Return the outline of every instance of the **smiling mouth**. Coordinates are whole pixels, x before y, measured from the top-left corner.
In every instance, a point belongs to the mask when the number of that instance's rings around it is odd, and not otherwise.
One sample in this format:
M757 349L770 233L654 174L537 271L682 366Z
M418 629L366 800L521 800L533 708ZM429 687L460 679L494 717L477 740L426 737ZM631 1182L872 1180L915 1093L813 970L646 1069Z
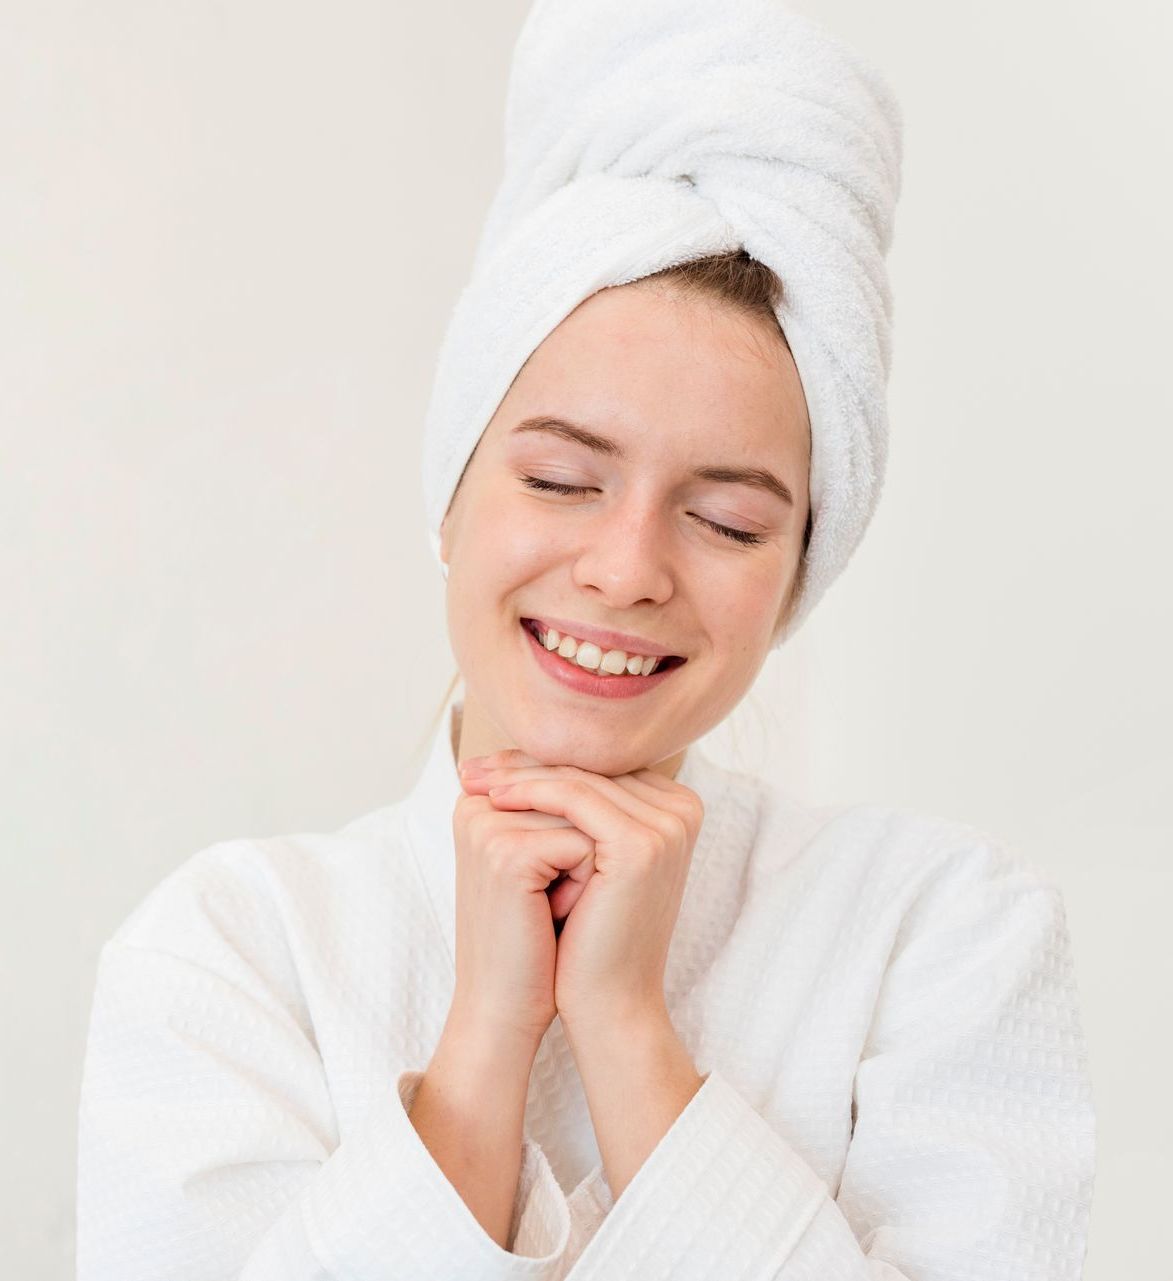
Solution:
M674 655L657 657L653 671L662 672L681 665L687 661L685 657ZM521 622L523 627L537 640L539 646L546 647L544 641L541 627L534 619L522 618ZM595 670L587 668L588 672ZM573 663L573 659L567 660Z

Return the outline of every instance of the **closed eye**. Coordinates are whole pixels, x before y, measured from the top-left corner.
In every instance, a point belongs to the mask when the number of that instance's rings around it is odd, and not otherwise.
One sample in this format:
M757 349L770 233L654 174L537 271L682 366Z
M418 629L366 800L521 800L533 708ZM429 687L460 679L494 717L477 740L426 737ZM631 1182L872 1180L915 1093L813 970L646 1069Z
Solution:
M695 520L730 539L742 545L755 545L763 543L767 540L759 535L725 526L690 513ZM523 476L522 480L530 488L541 491L554 492L568 496L588 493L594 487L574 486L530 476Z

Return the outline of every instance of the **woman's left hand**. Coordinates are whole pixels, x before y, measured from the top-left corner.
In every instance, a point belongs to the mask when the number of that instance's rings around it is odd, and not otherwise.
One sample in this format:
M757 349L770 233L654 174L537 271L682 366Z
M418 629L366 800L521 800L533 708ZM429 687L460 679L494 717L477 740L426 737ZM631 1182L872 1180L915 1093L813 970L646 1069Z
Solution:
M580 889L567 880L573 903L559 936L555 975L555 1003L564 1024L578 1027L665 1015L664 978L669 943L678 917L694 846L703 820L703 804L694 790L645 768L611 778L570 766L544 766L514 748L475 760L487 772L477 778L461 779L466 790L485 791L499 809L535 810L565 818L594 841L594 869ZM507 785L509 791L489 791Z

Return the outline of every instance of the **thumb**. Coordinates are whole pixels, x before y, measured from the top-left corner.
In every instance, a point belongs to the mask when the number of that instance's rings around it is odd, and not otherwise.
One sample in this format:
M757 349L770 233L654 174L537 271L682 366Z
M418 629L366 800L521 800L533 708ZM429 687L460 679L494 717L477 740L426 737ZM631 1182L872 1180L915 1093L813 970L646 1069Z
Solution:
M559 920L567 916L580 898L590 877L578 880L568 875L549 888L549 899L553 919Z

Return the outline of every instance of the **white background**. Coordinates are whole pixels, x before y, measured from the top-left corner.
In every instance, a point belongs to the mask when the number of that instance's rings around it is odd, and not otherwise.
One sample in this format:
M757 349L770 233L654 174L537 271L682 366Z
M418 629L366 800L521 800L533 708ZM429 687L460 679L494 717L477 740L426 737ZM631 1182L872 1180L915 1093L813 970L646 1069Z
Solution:
M6 1L0 4L0 637L2 1100L0 1203L5 1274L28 1281L71 1277L77 1093L98 947L166 873L213 840L333 827L396 798L410 785L454 667L446 639L442 578L428 548L417 476L421 424L437 348L499 173L501 113L509 53L527 6L519 1L413 3ZM931 810L979 824L1024 851L1063 885L1092 1060L1100 1150L1087 1279L1169 1275L1166 1206L1171 1179L1169 902L1173 783L1170 572L1170 19L1167 5L813 1L796 6L849 40L886 72L906 113L904 183L890 264L896 303L890 468L877 516L853 561L791 643L770 658L756 691L706 746L736 767L780 775L811 801L867 799Z

